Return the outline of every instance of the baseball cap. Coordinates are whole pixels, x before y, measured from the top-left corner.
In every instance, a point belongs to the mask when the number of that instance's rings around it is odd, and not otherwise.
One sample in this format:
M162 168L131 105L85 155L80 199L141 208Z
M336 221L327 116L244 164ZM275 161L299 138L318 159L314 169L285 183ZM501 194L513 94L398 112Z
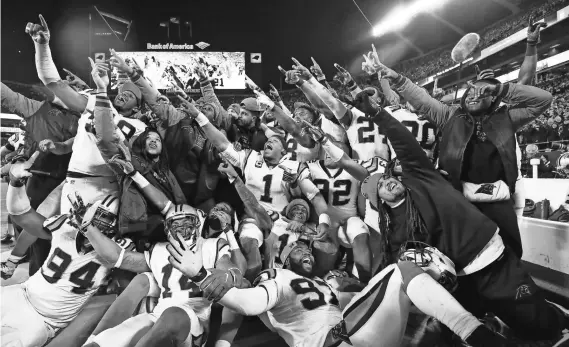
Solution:
M243 108L249 111L260 112L264 111L264 107L258 102L256 98L254 98L250 97L243 100L240 105L242 109Z
M365 198L369 200L372 205L376 208L378 208L378 204L381 202L378 196L378 190L377 188L379 179L385 174L382 173L376 173L365 178L361 185L361 193Z

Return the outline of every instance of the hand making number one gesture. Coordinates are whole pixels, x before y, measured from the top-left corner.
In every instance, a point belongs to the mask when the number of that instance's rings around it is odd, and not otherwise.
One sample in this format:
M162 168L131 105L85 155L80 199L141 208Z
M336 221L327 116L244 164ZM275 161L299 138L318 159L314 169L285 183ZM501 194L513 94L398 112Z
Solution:
M528 44L538 44L540 41L540 30L547 27L547 23L543 22L535 22L533 21L534 19L532 15L528 20L528 27L527 40Z
M36 24L28 22L26 26L25 32L29 34L34 41L40 44L48 44L50 40L50 31L44 18L40 13L39 17L41 25Z
M91 74L94 82L99 90L106 90L109 83L109 79L108 74L109 68L106 63L96 63L89 57L90 64L92 69Z

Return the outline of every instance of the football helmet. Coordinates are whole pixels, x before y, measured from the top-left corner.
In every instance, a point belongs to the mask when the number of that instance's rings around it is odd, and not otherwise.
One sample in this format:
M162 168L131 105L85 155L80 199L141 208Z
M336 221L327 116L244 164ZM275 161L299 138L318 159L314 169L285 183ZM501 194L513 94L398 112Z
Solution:
M446 289L450 292L452 292L457 289L458 284L456 272L454 263L445 255L436 248L422 242L416 241L408 241L402 245L398 255L399 262L404 261L409 261L414 263L420 267Z
M203 212L194 208L194 207L184 204L179 204L170 209L167 214L164 222L165 226L165 231L173 235L180 232L185 241L196 242L201 230L203 216Z
M72 204L71 214L73 215L78 225L80 225L82 230L89 225L94 225L103 232L107 234L114 230L116 224L117 226L119 205L120 202L118 197L114 195L108 195L103 198L85 206L79 194L76 192L74 200L69 194L68 197Z

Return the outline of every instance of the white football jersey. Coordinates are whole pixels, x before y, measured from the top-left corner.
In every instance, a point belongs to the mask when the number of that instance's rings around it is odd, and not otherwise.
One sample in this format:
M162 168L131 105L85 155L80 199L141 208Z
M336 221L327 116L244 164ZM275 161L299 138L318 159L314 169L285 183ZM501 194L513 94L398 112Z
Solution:
M390 106L385 108L385 110L407 127L409 130L415 137L430 159L433 159L433 150L435 145L436 135L436 130L435 126L426 120L420 120L416 114L406 109L396 106ZM395 153L391 151L392 159L395 159Z
M370 202L366 198L365 205L365 211L364 222L376 231L379 231L379 226L378 222L379 214ZM377 173L384 173L387 165L387 162L381 158L376 157L366 161L360 162L360 165L367 169L370 175Z
M79 119L77 133L75 137L72 149L72 154L67 170L92 176L114 176L113 171L108 167L97 146L97 141L94 132L94 119L95 95L89 95L87 106ZM131 141L146 129L146 125L141 120L126 118L117 113L113 107L114 121L117 126L116 133L119 139L124 140Z
M333 223L339 223L350 217L357 215L357 198L360 191L360 182L346 171L342 169L330 169L325 167L323 160L307 162L306 165L310 175L310 179L319 190L326 201L328 205L327 214L330 216Z
M283 165L291 171L295 173L299 171L299 163L288 159L288 156L283 157L278 165L273 167L269 167L264 160L262 153L250 150L242 150L237 152L238 158L235 159L243 173L246 186L255 196L262 207L269 211L281 212L288 204L291 193L289 184L283 181L284 170L278 166Z
M337 124L323 116L321 116L319 120L316 121L315 125L320 127L324 133L329 135L336 141L347 143L347 136L346 131L341 125Z
M283 220L281 215L278 213L278 219L274 220L273 226L269 238L265 239L265 247L268 247L269 257L268 264L268 268L282 268L283 265L280 259L280 255L286 246L298 240L303 236L299 233L293 232L287 229L289 222ZM307 226L313 230L317 227L308 223Z
M351 108L352 118L351 124L347 127L346 132L348 140L353 152L354 159L367 160L376 156L387 159L389 158L389 147L385 135L382 135L377 125L373 122L373 118L364 114L364 113L355 108Z
M290 160L297 161L301 163L313 160L318 160L320 153L320 144L316 143L314 148L307 148L300 145L296 139L292 135L287 133L286 138L287 152Z
M145 257L148 265L160 289L160 296L154 312L161 312L169 307L185 305L189 305L201 321L208 321L211 313L211 306L212 302L203 297L203 293L197 285L181 272L173 267L168 260L170 254L167 249L168 242L156 243L150 250L145 251ZM219 238L205 239L202 248L203 265L205 269L215 268L217 261L226 255L229 256L229 246L227 242Z
M77 236L81 233L71 224L68 215L59 215L45 219L44 228L52 234L51 249L48 257L38 272L37 272L24 283L27 291L29 301L39 314L44 317L47 323L55 327L64 327L79 314L84 305L104 281L111 269L105 267L98 254L92 249L87 253L79 253L77 249ZM125 249L133 249L133 244L130 239L115 239L115 242Z
M270 269L261 272L255 283L265 288L269 298L269 305L273 307L267 312L260 315L261 320L270 328L279 334L289 346L300 347L318 347L323 346L330 329L342 320L342 314L336 294L327 283L318 278L311 279L298 275L291 271L283 269Z

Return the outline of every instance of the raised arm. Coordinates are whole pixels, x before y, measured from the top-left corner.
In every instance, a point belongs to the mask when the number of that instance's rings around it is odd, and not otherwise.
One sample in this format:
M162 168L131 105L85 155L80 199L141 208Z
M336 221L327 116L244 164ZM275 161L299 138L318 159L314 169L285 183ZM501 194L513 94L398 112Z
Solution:
M26 97L20 94L13 91L3 83L0 82L1 90L1 105L10 111L15 113L25 118L29 117L36 113L43 104L44 102L37 101Z
M125 249L120 246L114 241L105 235L96 227L90 225L87 226L84 234L89 240L95 251L105 263L107 267L114 267L137 273L139 273L151 271L146 261L145 254ZM121 254L123 255L121 260Z
M525 85L529 85L531 84L536 72L538 58L537 55L537 45L540 41L540 32L541 28L545 28L547 24L543 22L537 23L533 23L533 19L531 16L528 21L527 46L524 60L520 68L518 79L518 84Z
M228 130L232 123L231 117L220 102L215 93L213 86L211 82L208 78L206 73L202 66L198 66L196 69L200 80L200 88L205 102L213 104L217 106L216 119L212 120L219 129Z
M308 148L313 148L315 144L308 134L302 134L302 126L290 117L267 96L259 93L255 91L258 101L263 105L269 108L273 113L279 124L283 129L294 137L298 141L301 146ZM265 129L265 135L267 132Z
M10 183L7 190L6 199L6 204L7 210L11 217L14 223L25 229L30 234L39 238L51 240L51 233L44 229L44 222L46 218L38 213L31 207L29 198L26 193L25 178L32 176L28 171L39 154L39 152L35 152L28 161L19 161L13 164L10 169Z
M119 72L127 74L132 82L140 89L142 96L144 100L152 111L155 114L168 126L172 126L178 124L183 118L187 117L187 114L177 109L169 103L160 102L159 100L161 95L157 89L150 85L150 83L134 69L130 66L112 49L110 62L111 66L116 67Z
M514 106L508 109L510 118L511 119L515 130L516 130L535 119L549 108L552 102L553 98L552 94L542 89L536 87L524 85L508 83L508 84L503 85L503 91L499 94L503 95L503 100L504 102Z
M243 203L247 215L255 219L260 230L267 234L272 228L273 224L272 220L264 208L259 203L254 195L246 186L242 179L238 175L232 165L226 161L220 165L218 170L227 176L228 180L232 183Z
M373 114L373 121L383 130L398 158L402 167L403 173L407 175L415 175L422 174L430 170L434 171L435 169L432 163L427 156L408 128L392 116L382 108L371 104L369 99L369 95L365 92L361 92L356 99L358 109L367 114Z
M62 80L53 61L49 44L50 36L50 32L46 22L42 15L39 16L41 25L29 23L25 30L32 37L35 47L35 59L38 76L43 83L55 94L56 98L55 102L59 103L64 107L72 111L82 113L85 109L87 105L87 100L81 95L74 90L66 83Z

